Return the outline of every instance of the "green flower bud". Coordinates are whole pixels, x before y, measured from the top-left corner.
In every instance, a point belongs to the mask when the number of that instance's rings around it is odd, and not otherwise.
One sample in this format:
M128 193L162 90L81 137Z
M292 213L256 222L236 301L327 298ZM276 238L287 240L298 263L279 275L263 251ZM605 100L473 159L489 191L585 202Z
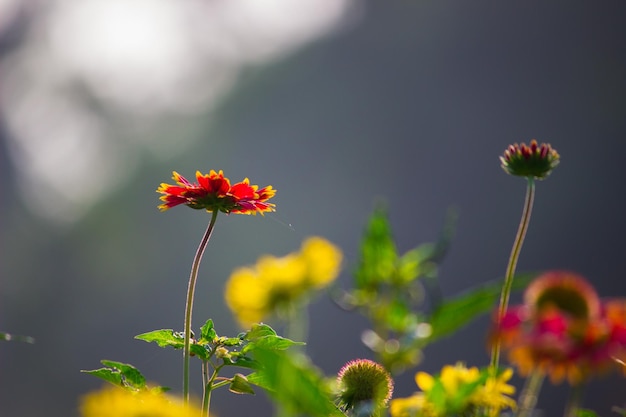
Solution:
M358 359L349 362L341 368L338 374L337 381L339 406L345 411L354 410L358 416L367 409L367 415L378 415L381 409L385 407L391 398L393 391L393 382L389 373L382 365L367 359Z
M540 179L545 179L558 164L560 157L556 150L553 149L550 144L542 143L540 146L534 138L527 147L526 143L510 145L500 157L502 167L507 173L512 175Z

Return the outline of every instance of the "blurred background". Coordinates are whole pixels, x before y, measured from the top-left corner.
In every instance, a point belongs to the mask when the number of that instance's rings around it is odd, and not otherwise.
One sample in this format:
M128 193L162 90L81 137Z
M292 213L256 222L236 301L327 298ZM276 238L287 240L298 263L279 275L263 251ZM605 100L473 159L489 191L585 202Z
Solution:
M321 235L342 247L346 258L340 285L349 288L363 228L377 201L386 201L400 252L437 239L450 206L460 213L455 239L439 273L444 295L450 296L503 275L522 207L525 181L504 174L497 159L508 144L535 139L553 144L563 160L549 179L538 184L534 214L518 267L520 271L563 268L585 275L603 296L626 296L626 210L624 160L626 153L626 3L620 1L546 2L315 0L133 0L0 1L0 331L33 336L36 344L0 343L0 416L76 416L80 396L103 385L79 370L99 368L101 358L137 365L150 381L181 391L181 354L133 339L134 335L160 328L182 329L185 292L191 260L210 216L184 208L158 213L157 185L170 181L172 169L192 178L196 170L222 169L233 182L249 177L254 184L275 186L277 213L263 217L221 215L201 267L194 313L194 327L213 317L219 334L235 335L239 330L223 301L224 282L235 267L255 262L260 254L282 255L298 248L305 236ZM372 356L358 341L368 323L355 314L341 312L323 295L311 306L308 353L325 374L332 375L348 360ZM489 362L485 344L486 316L454 336L428 348L418 369L432 373L459 359L481 367ZM590 383L583 404L608 417L612 405L626 406L626 380L616 375ZM223 391L213 397L212 407L217 416L272 415L272 410L262 395L242 397ZM546 416L561 415L568 388L547 386L538 401ZM397 378L395 396L407 396L416 390L412 371ZM192 382L199 396L199 373Z

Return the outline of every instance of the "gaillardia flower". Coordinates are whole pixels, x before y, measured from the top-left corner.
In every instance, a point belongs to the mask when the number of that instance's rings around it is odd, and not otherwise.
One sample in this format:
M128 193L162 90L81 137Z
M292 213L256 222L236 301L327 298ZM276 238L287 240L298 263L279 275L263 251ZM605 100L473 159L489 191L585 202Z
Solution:
M148 416L153 417L197 417L202 413L199 408L189 405L184 405L183 402L165 394L148 390L133 392L117 387L106 387L100 391L90 393L84 396L81 401L80 410L82 417L144 417Z
M605 372L626 357L626 300L611 300L604 302L600 300L594 288L581 276L566 271L551 271L540 276L531 283L525 292L523 305L512 306L495 326L492 343L499 340L510 361L518 367L520 375L527 376L537 371L547 374L553 383L558 383L566 379L570 384L575 385L595 375Z
M560 157L556 150L553 149L550 144L542 143L540 146L534 138L528 146L524 143L511 145L506 149L500 158L502 167L507 173L512 175L540 179L545 179L558 164Z
M209 174L203 174L197 171L196 175L197 183L191 183L186 178L174 171L173 178L177 185L162 183L156 192L163 194L160 198L163 202L158 208L162 211L183 204L194 209L203 209L209 212L221 211L225 213L248 214L264 213L274 211L276 205L266 202L274 196L276 191L270 185L259 189L258 185L250 185L248 178L231 186L230 180L224 176L223 171L218 172L211 170Z
M342 367L337 376L337 385L339 406L344 410L351 410L355 408L366 407L371 411L371 415L376 415L388 404L393 392L393 381L388 371L381 365L373 361L366 359L358 359L349 362Z

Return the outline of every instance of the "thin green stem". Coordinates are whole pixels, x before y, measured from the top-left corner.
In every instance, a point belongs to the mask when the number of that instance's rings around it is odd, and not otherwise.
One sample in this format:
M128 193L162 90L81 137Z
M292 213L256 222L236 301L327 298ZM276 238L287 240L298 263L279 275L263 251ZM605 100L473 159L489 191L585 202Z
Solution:
M512 285L517 263L528 227L532 211L535 191L535 185L533 177L528 177L525 201L522 216L514 243L510 255L508 265L506 270L505 279L501 294L497 317L497 323L499 323L505 313L508 306ZM491 352L491 368L495 373L499 364L500 348L500 342L496 341L493 346Z
M576 417L579 409L582 398L583 388L583 383L576 384L571 389L570 395L567 404L564 415L566 417Z
M532 416L533 411L536 405L538 397L545 375L542 371L534 371L526 380L525 385L520 396L518 406L518 410L515 416L518 417L528 417Z
M216 379L219 372L224 365L215 367L214 371L210 378L204 387L203 397L202 412L202 416L209 417L210 413L209 413L211 397L212 391L219 386L225 385L223 384L214 384L215 379ZM207 361L206 365L207 373L208 371L209 363Z
M213 230L217 217L218 211L213 211L211 219L203 237L197 250L192 264L187 293L185 313L184 334L183 369L183 400L186 405L189 401L189 372L190 350L191 328L191 324L193 304L195 287L200 263L204 252Z

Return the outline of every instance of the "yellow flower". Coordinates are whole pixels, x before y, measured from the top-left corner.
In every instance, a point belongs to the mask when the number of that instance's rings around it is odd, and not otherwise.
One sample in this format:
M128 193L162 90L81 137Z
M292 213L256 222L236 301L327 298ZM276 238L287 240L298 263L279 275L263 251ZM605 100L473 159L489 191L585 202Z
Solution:
M423 393L417 393L409 397L394 399L390 402L390 413L392 417L426 417L437 416L431 404L427 400Z
M513 370L508 368L496 376L490 376L484 384L478 387L471 397L470 402L478 407L483 407L491 411L491 416L496 416L500 415L500 411L508 408L515 409L517 404L514 399L508 396L515 394L515 387L506 383L513 377Z
M267 255L260 258L254 266L236 269L231 275L226 285L225 298L228 306L236 316L242 327L246 327L263 319L278 311L287 311L298 301L310 292L321 289L337 278L339 273L342 256L341 251L327 240L317 237L311 237L304 242L300 251L292 253L282 257L276 257Z
M322 238L318 237L313 237L308 239L303 243L300 254L306 263L308 268L308 278L314 288L323 288L336 279L339 273L342 260L342 252L334 245Z
M89 393L83 397L80 406L81 417L196 417L201 414L201 410L193 406L184 406L182 402L164 394L148 391L133 392L116 387L111 386L96 392Z
M446 365L438 376L433 376L424 372L418 372L415 377L416 382L422 392L408 398L392 400L390 407L392 417L445 417L449 415L460 415L471 414L476 410L488 411L490 417L499 415L501 410L508 408L515 408L516 404L514 400L508 396L515 392L515 387L506 383L513 375L512 369L508 369L495 377L487 376L489 369L480 370L475 367L468 368L459 362L456 366Z
M480 372L477 367L467 368L460 363L454 366L446 365L442 370L439 379L443 385L444 389L448 397L454 397L462 386L476 382L480 377ZM429 392L435 384L435 378L432 376L424 372L418 372L415 378L417 385L425 392Z

